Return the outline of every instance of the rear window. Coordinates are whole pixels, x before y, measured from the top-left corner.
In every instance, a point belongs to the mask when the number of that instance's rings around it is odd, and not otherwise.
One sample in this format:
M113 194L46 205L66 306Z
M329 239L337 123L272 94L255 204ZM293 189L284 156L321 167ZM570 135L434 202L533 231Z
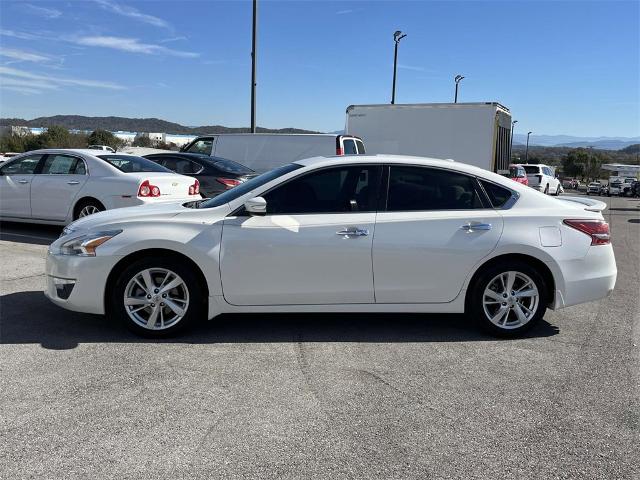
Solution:
M540 168L537 166L523 166L523 167L527 174L539 174L540 172Z
M211 155L212 151L213 143L213 138L203 138L201 139L197 139L194 143L189 146L186 152L203 154L207 155Z
M128 155L117 155L98 155L98 158L104 160L124 173L149 172L166 172L173 173L172 171L148 159L140 157Z
M521 167L510 167L509 170L510 171L509 176L512 178L518 178L526 176L525 174L525 170Z
M233 161L225 159L215 159L213 165L217 168L225 172L230 173L241 175L251 174L255 172L253 170L243 165Z
M506 188L490 182L479 179L488 196L493 207L496 208L502 208L512 196L512 191Z

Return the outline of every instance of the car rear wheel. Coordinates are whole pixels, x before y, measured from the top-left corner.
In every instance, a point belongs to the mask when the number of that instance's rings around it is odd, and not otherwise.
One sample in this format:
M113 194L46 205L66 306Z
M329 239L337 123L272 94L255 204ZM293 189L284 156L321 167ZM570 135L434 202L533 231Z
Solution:
M146 337L166 337L171 336L184 329L201 317L204 311L205 300L204 293L197 278L190 269L176 260L157 257L150 257L133 263L122 272L116 281L110 297L110 313L117 317L133 332Z
M106 210L105 208L101 203L96 200L84 200L77 205L75 209L74 220Z
M468 312L481 327L493 335L505 337L515 337L532 328L545 315L547 302L546 287L543 278L536 269L524 262L517 261L504 265L494 265L481 272L472 286L472 293L468 307Z

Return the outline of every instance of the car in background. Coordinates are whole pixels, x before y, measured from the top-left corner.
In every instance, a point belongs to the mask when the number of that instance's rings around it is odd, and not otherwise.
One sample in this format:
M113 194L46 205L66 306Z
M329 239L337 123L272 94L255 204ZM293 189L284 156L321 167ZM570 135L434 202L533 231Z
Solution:
M593 181L595 182L591 182L587 185L587 189L586 194L589 195L602 195L603 191L603 187L602 183L598 181Z
M563 188L565 188L577 190L580 188L581 184L580 180L576 179L564 179L563 178L562 183Z
M95 150L99 150L115 153L116 151L115 149L109 146L103 145L90 145L89 144L88 149Z
M0 218L9 221L41 223L65 225L72 221L98 212L122 207L180 201L191 201L200 199L198 180L177 174L147 159L135 156L87 149L42 149L21 154L0 166Z
M116 318L138 334L157 337L172 335L203 318L213 318L223 313L306 312L408 312L467 313L477 324L499 336L518 336L540 321L548 308L558 309L606 297L615 287L617 271L607 223L603 219L604 202L578 197L553 198L481 168L446 160L389 155L317 157L290 163L268 172L208 200L105 212L81 219L68 226L48 250L46 265L46 296L62 308Z
M636 197L640 197L640 180L635 180L632 185L631 188L631 192L632 196Z
M521 166L524 168L527 174L528 182L529 186L543 193L548 194L559 195L563 191L561 182L556 176L551 166L540 164L522 164Z
M200 193L206 197L213 197L244 182L257 175L252 169L231 160L201 154L177 152L164 152L143 156L177 173L187 175L198 179L200 186Z
M509 174L502 175L524 185L528 185L528 180L526 172L521 165L509 165Z

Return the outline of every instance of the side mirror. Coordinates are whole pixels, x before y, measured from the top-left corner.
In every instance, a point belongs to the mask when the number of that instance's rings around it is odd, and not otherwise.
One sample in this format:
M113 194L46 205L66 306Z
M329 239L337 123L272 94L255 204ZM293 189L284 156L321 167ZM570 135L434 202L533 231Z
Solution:
M246 201L244 205L246 211L251 215L265 215L267 211L267 204L266 200L262 197L255 197Z

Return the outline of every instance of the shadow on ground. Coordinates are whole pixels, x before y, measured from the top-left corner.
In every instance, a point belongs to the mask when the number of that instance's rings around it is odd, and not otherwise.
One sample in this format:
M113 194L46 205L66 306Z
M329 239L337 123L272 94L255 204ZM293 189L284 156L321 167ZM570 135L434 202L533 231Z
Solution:
M0 297L0 344L23 344L36 343L50 349L71 349L82 343L118 342L123 343L180 343L203 344L226 343L318 342L441 342L486 341L494 338L479 330L462 315L444 314L338 314L334 313L294 314L243 314L223 315L209 322L203 321L176 339L150 340L135 336L105 316L81 314L64 310L50 303L39 290L9 294ZM554 336L560 331L544 320L527 334L528 338Z

